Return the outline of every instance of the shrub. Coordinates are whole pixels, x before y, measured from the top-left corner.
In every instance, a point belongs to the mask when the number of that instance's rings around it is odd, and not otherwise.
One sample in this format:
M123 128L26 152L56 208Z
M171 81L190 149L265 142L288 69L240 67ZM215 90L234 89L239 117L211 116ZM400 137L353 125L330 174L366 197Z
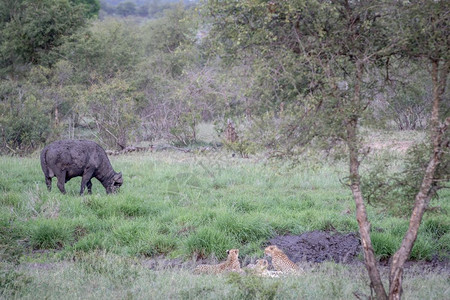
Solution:
M32 152L44 143L50 135L51 129L51 122L49 117L49 112L48 103L38 100L40 96L34 96L32 93L23 99L18 95L9 95L12 101L0 101L0 130L1 134L0 139L0 153L26 154Z
M241 139L234 142L225 142L225 147L229 150L233 152L237 153L242 157L247 159L249 155L257 153L256 152L257 148L257 144L251 141Z
M425 170L428 164L427 160L430 156L430 149L429 145L423 144L417 144L409 149L405 157L402 170L395 172L389 172L392 162L387 159L381 159L374 164L370 169L367 175L362 177L362 189L364 193L364 197L368 199L368 203L382 207L392 215L405 217L410 216L414 203L415 197L419 190ZM442 163L438 165L434 179L434 186L431 193L432 199L437 198L437 191L448 184L450 171L450 153L444 153L442 158Z
M138 130L139 120L137 116L137 105L139 97L139 93L135 92L128 82L120 79L115 79L93 86L91 91L86 98L86 100L84 112L95 121L96 126L104 142L110 147L118 148L120 150L126 148L130 139L135 135Z

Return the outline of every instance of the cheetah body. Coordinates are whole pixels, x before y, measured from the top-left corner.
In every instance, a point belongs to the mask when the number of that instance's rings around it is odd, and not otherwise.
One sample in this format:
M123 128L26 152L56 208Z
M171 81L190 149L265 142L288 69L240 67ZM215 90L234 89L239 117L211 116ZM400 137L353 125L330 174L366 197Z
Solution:
M199 265L194 269L194 273L197 274L205 273L208 274L217 274L225 272L231 272L229 271L239 272L241 271L239 259L238 260L239 250L237 249L232 249L227 251L228 255L227 260L224 262L218 264L212 265L214 264L203 264Z
M257 259L255 264L250 264L246 266L247 271L256 275L263 275L267 270L269 265L267 260L265 259Z
M300 267L290 260L284 252L275 245L271 245L267 247L266 246L264 253L269 256L270 256L272 260L272 264L273 268L277 271L280 271L284 273L298 273L301 271Z

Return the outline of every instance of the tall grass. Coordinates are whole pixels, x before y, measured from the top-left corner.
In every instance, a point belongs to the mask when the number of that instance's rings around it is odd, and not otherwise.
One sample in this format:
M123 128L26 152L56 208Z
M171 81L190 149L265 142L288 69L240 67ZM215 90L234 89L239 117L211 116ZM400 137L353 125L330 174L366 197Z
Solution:
M357 294L360 298L370 295L369 280L363 265L344 266L331 263L323 263L301 276L292 276L276 278L265 278L235 274L223 274L215 276L201 275L193 275L190 269L159 269L153 270L133 259L97 251L89 253L75 253L71 262L57 263L23 263L14 277L15 290L7 289L2 296L6 298L37 299L353 299ZM403 299L448 299L448 281L444 275L414 270L406 270L403 283L404 289ZM387 272L382 271L383 280L387 281Z

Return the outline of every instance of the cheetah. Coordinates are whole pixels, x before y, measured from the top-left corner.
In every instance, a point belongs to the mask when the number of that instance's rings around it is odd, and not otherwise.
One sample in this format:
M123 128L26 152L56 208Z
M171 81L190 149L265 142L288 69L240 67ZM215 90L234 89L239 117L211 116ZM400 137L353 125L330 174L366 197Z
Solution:
M301 271L300 267L290 260L284 252L275 245L271 245L267 247L266 246L264 253L272 258L272 265L276 271L280 271L284 273L298 273Z
M205 264L198 265L194 270L194 274L199 274L204 273L211 274L215 274L232 271L235 272L241 272L240 263L238 257L239 253L239 249L230 249L232 250L227 250L227 252L228 256L226 261L215 265Z
M255 264L251 264L247 265L246 269L250 272L256 275L261 275L265 272L267 271L268 265L268 261L265 259L257 259Z

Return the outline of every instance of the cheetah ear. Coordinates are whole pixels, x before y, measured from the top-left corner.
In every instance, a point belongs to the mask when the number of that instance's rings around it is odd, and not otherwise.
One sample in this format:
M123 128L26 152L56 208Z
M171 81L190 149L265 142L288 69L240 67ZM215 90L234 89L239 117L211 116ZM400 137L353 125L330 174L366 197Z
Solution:
M226 251L227 255L229 254L230 250L228 250Z

